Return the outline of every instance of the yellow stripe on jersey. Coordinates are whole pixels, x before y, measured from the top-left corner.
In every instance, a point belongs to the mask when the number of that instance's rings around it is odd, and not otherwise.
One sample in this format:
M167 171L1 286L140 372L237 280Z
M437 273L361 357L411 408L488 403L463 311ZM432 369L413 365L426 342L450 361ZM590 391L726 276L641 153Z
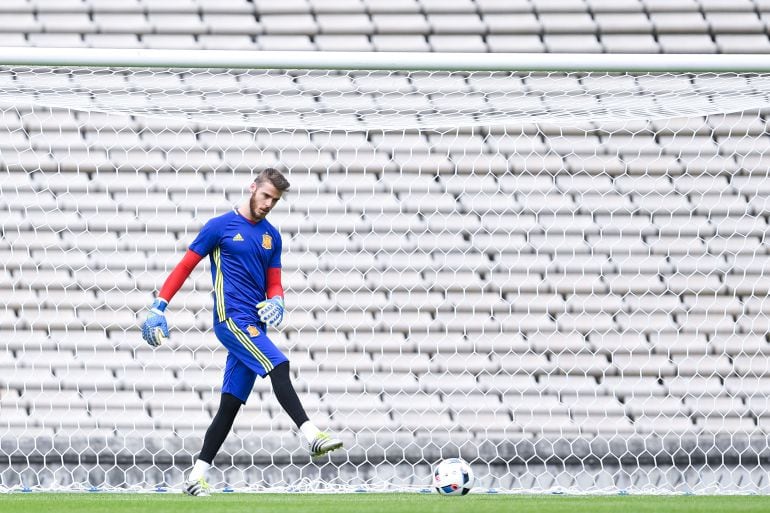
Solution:
M224 291L224 276L221 267L220 248L216 247L212 254L216 268L216 272L215 276L214 285L216 308L220 323L226 319Z
M246 333L239 328L233 321L234 320L227 318L226 323L228 328L244 346L259 362L263 366L268 373L274 368L268 357L259 350Z

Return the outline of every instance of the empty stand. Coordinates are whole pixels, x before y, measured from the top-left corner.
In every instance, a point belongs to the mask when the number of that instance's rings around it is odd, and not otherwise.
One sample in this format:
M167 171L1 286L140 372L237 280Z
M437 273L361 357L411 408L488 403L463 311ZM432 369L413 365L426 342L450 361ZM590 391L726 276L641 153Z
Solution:
M385 51L575 52L712 52L733 53L770 51L770 43L764 30L768 15L765 3L745 2L646 2L631 0L624 2L504 2L471 0L443 5L406 0L399 2L334 1L317 5L313 2L261 2L257 5L241 0L222 2L203 0L179 2L90 2L44 3L20 0L3 6L3 20L0 29L2 45L31 46L269 50Z
M225 355L211 331L210 275L206 262L198 268L169 308L173 334L168 346L149 351L137 330L151 297L205 220L239 203L253 171L269 164L283 167L293 186L271 218L284 235L284 281L289 309L285 327L273 337L290 357L297 387L311 416L347 437L387 436L408 440L431 429L440 440L542 439L673 434L684 436L769 433L766 399L770 382L765 251L768 140L765 112L656 120L618 129L598 123L577 127L554 123L528 123L432 131L313 132L211 127L200 123L96 112L113 101L130 109L153 108L164 90L195 91L178 102L177 108L274 112L299 121L320 110L352 120L388 107L420 120L441 109L469 116L510 103L513 92L524 109L581 105L589 113L630 99L638 110L654 105L651 94L726 91L747 85L745 77L632 77L585 76L505 78L495 76L420 74L383 80L368 75L223 73L198 80L174 73L118 74L86 78L66 73L1 75L0 88L38 87L62 95L77 85L93 89L94 112L21 106L0 109L0 259L0 410L0 435L56 437L77 433L126 434L173 439L203 432L216 409ZM22 0L0 4L0 46L357 51L767 53L768 6L761 1L598 1L394 0L249 2L241 0L39 2ZM235 425L239 440L293 429L264 380L258 378L253 395Z

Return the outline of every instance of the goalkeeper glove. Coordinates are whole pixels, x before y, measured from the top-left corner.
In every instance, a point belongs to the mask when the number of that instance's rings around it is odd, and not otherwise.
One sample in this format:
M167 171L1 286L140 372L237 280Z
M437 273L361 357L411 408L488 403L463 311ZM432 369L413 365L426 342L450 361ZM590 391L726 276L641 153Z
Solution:
M257 304L258 314L261 322L262 322L269 326L278 326L282 321L284 313L284 302L282 296L276 296L272 298Z
M155 347L159 346L168 339L169 333L167 323L164 312L168 303L160 298L155 299L150 308L150 312L143 324L142 329L142 337L150 346Z

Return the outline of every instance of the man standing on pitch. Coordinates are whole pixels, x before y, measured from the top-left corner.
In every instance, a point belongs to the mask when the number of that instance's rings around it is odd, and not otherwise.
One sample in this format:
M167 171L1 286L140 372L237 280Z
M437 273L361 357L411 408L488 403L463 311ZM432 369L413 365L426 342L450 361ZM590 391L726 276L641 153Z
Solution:
M202 258L210 254L214 294L214 333L228 351L219 408L205 435L201 451L184 485L184 493L196 496L209 495L205 475L230 430L240 406L245 403L253 387L256 377L269 375L276 398L307 440L312 458L343 447L342 442L320 431L309 419L290 380L289 361L266 335L266 327L280 325L284 312L283 288L281 282L281 258L282 242L280 234L265 218L289 187L289 182L279 171L269 168L261 172L250 186L251 197L237 209L209 220L192 243L184 257L168 277L151 307L150 312L142 327L142 337L153 347L159 346L169 335L164 312L169 302Z

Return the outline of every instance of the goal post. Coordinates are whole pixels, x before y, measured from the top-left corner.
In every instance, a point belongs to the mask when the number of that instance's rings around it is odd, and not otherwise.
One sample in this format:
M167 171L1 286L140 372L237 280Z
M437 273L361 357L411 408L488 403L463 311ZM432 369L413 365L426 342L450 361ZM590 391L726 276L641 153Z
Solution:
M242 51L200 50L116 49L41 48L26 47L0 47L0 60L8 66L121 67L146 68L237 69L331 70L450 71L464 72L481 71L549 72L694 73L701 72L712 73L719 72L754 73L768 72L770 64L767 54L672 54L516 53L388 52Z
M154 351L141 341L139 326L154 294L205 221L243 201L249 181L266 165L284 169L292 187L269 218L284 236L283 269L287 308L285 325L269 334L291 360L293 381L312 420L343 437L347 450L314 463L264 380L259 380L216 461L211 483L219 490L422 490L430 487L430 468L441 458L460 456L471 462L481 490L509 491L766 493L770 393L767 251L770 138L766 135L770 58L766 55L620 55L250 52L0 48L0 489L178 489L216 409L226 353L213 334L208 263L200 264L168 307L171 341Z

